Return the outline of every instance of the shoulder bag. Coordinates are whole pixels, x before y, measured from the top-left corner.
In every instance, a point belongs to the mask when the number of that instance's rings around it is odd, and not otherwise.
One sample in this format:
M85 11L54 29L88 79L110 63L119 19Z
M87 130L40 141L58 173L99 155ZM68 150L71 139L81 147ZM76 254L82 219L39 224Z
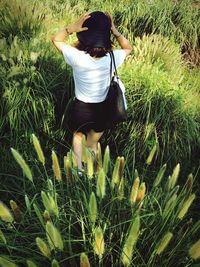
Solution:
M111 58L110 69L110 84L107 96L108 110L109 121L111 124L115 124L121 122L126 121L127 117L127 113L126 111L127 107L125 95L125 88L118 75L117 72L114 55L113 51L109 52ZM114 74L112 77L112 66L114 66Z

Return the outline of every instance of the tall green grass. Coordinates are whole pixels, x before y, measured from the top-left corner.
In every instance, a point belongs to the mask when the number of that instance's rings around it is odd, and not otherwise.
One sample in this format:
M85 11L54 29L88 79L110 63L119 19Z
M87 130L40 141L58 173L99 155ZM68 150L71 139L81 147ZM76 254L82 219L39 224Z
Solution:
M135 144L142 157L146 152L151 150L156 145L156 153L160 159L166 159L170 158L176 160L177 157L181 158L190 157L192 153L199 145L199 105L196 103L199 102L199 95L196 84L191 86L191 82L184 79L186 71L179 47L171 41L159 35L149 35L142 38L136 38L133 50L133 57L129 59L125 66L121 71L121 76L126 86L126 92L128 103L128 122L123 124L116 133L116 138L118 145L122 144L123 150L125 154L134 150ZM196 79L197 84L199 79Z
M36 150L35 157L32 162L20 154L12 148L13 155L25 175L16 179L23 180L24 185L19 192L14 195L10 202L6 201L0 202L0 246L1 250L0 257L0 264L4 267L9 260L18 266L29 266L27 261L33 262L38 266L44 265L49 266L57 261L57 266L80 266L80 256L82 261L90 262L91 266L175 266L194 266L195 260L198 264L199 253L197 249L190 247L197 241L200 230L200 223L198 219L194 224L191 218L190 207L195 201L195 192L193 192L193 176L189 175L184 186L180 188L177 181L179 176L180 168L179 164L172 170L169 178L165 175L166 166L155 176L153 185L149 185L149 177L144 173L138 174L136 170L134 176L123 169L124 159L119 157L114 164L110 159L108 146L102 158L100 146L98 147L98 161L94 164L92 157L87 153L85 169L82 176L78 176L75 162L71 151L63 160L54 153L52 155L52 169L47 168L49 157L43 153L36 137L33 136L34 146ZM91 163L94 167L91 172Z

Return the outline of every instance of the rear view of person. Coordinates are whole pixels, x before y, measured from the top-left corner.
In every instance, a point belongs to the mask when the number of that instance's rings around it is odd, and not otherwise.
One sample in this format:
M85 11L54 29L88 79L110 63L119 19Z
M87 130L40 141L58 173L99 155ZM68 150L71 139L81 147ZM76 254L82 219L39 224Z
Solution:
M100 11L96 11L89 14L84 15L77 21L71 24L66 28L60 31L54 36L52 38L52 42L63 55L66 62L68 64L72 67L75 86L75 100L72 107L71 118L69 124L73 132L73 148L79 169L82 170L82 135L86 134L86 146L96 155L98 142L102 135L104 130L108 129L107 116L107 106L106 97L108 92L110 81L110 57L109 53L112 49L111 38L111 33L115 36L121 48L122 49L113 50L117 69L123 63L126 57L131 52L132 48L128 40L116 29L111 16ZM77 33L78 42L74 46L70 46L63 41L72 33Z

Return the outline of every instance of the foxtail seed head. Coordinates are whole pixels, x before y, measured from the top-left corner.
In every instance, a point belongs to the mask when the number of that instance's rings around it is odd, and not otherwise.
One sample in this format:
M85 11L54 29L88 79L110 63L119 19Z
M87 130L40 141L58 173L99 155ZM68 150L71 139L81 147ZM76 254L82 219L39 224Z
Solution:
M101 169L103 165L102 164L102 155L101 146L99 142L98 141L97 152L97 170L96 171L98 174Z
M181 219L184 217L188 210L194 200L196 196L197 195L193 194L189 196L187 200L183 203L183 205L178 215L178 218Z
M53 259L51 263L51 267L60 267L60 266L57 260L55 259Z
M89 178L92 178L94 173L94 170L93 159L91 151L87 150L86 149L87 159L87 174Z
M197 260L199 257L200 259L200 238L198 241L191 246L189 250L189 254L192 259Z
M131 226L129 233L123 248L121 258L122 262L124 265L125 266L129 266L131 264L133 251L134 245L136 244L139 233L140 223L140 218L138 214L134 219Z
M16 221L16 222L20 222L22 219L22 213L19 207L15 201L11 200L10 201L10 205L13 212L14 217Z
M18 267L18 265L17 265L11 261L7 256L7 258L3 257L0 257L0 266L5 267Z
M118 156L115 162L114 170L113 171L111 183L111 187L114 188L115 185L118 185L120 180L119 175L120 159L120 157Z
M110 157L110 151L109 146L106 146L105 153L104 152L103 167L105 175L107 175L109 165Z
M88 257L85 253L81 253L80 260L80 267L90 267L90 263Z
M132 207L133 207L136 202L136 200L138 192L139 185L140 181L139 177L136 177L133 184L131 191L130 198L130 203Z
M85 135L82 135L82 161L83 163L87 163L87 159L86 146L86 139Z
M100 226L96 228L95 231L95 236L94 249L95 253L99 256L99 259L101 259L104 252L105 247L103 233L101 228Z
M46 209L43 214L43 215L45 222L50 221L51 221L51 218L49 213Z
M45 165L45 159L40 143L37 137L33 134L32 135L34 147L36 151L39 161L44 165Z
M174 169L171 177L168 184L168 190L171 190L175 185L177 181L179 175L180 169L180 164L178 163Z
M153 147L149 154L148 159L147 157L146 164L149 165L150 165L152 161L154 156L157 149L157 142Z
M6 205L2 202L0 200L0 217L3 221L11 223L15 220L14 219L10 211Z
M1 230L0 228L0 241L2 241L5 245L7 242L7 241L2 231Z
M65 155L64 158L64 168L66 175L67 178L70 179L72 178L72 163L70 158L70 154L68 152L66 157Z
M124 157L120 157L120 161L119 172L119 179L121 179L123 175L124 168L125 164L125 160Z
M141 203L144 198L146 190L146 186L144 181L139 187L136 199L136 202Z
M97 214L97 206L96 197L93 191L90 196L89 205L89 209L88 207L89 211L89 215L90 221L94 224L96 222Z
M52 152L52 166L54 174L55 177L58 182L60 182L62 178L61 177L61 172L57 156L55 152L53 150Z
M156 249L156 254L159 255L163 252L169 243L173 236L173 234L171 232L167 232L163 238L162 239L158 246L157 251Z
M48 221L46 224L46 233L49 245L50 245L51 250L56 248L62 251L63 251L64 246L63 245L63 241L61 235L59 231L53 224L53 223Z
M159 185L163 177L166 170L167 165L165 164L164 164L159 171L157 175L153 184L153 187L155 187Z
M44 191L41 191L41 195L43 204L45 208L50 214L53 213L54 215L54 211L50 201L47 195Z
M101 199L103 199L105 195L106 183L105 174L103 168L102 168L98 175L97 182L96 192L97 196Z
M37 267L37 266L33 261L29 260L27 260L26 263L27 263L27 267Z
M124 178L122 175L122 177L119 184L118 191L118 199L121 200L124 198Z
M12 148L11 147L11 151L15 159L22 169L26 177L32 182L33 182L33 179L31 171L29 167L23 158L19 153L18 151Z
M45 257L50 258L51 253L49 248L45 241L41 238L39 237L36 238L36 243L38 247L41 252Z
M192 190L193 182L193 175L191 174L189 174L187 180L185 184L185 189L187 194L190 194Z

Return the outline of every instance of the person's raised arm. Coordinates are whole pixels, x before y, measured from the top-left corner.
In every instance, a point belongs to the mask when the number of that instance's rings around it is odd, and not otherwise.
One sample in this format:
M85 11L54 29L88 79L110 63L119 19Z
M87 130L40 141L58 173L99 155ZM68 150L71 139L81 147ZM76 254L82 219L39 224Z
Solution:
M125 49L126 55L129 55L131 53L132 49L132 47L128 40L119 32L114 24L112 17L109 13L108 16L110 17L111 21L111 31L113 35L114 35L118 42L120 46L124 51Z
M80 19L74 23L71 24L64 29L63 29L58 32L53 36L52 35L51 39L56 48L60 51L62 51L61 48L63 44L65 44L64 40L65 40L66 36L67 37L71 34L75 32L79 32L84 31L88 29L87 27L82 27L83 24L85 20L86 20L91 16L87 14L83 16Z

